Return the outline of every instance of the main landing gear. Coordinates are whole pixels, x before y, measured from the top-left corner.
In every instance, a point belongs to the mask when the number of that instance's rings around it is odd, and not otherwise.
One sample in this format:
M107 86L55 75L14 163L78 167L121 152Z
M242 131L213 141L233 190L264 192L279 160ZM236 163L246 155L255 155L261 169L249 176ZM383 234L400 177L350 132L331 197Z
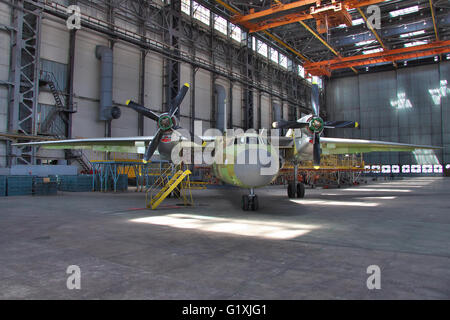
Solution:
M304 198L305 194L305 187L303 183L299 182L297 182L298 171L298 167L296 164L294 167L294 180L290 182L289 182L287 190L288 196L290 198Z
M258 210L259 205L258 202L258 198L256 194L255 195L254 190L252 187L250 190L250 194L242 196L242 209L245 211L250 211L248 210L254 211Z

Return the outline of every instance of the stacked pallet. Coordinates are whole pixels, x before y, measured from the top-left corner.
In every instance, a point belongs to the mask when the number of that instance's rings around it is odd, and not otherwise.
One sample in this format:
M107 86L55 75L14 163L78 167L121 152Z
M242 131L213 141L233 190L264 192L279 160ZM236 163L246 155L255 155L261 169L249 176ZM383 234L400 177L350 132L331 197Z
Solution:
M76 192L87 192L92 191L93 187L92 179L92 175L61 175L63 176L58 176L59 180L59 190L63 191Z
M2 196L6 196L6 176L0 176L0 197Z
M58 183L56 177L57 176L51 176L47 177L35 177L34 182L34 189L33 194L38 195L56 195L57 193L58 187Z
M31 195L33 192L33 176L8 176L7 179L7 196L24 195Z

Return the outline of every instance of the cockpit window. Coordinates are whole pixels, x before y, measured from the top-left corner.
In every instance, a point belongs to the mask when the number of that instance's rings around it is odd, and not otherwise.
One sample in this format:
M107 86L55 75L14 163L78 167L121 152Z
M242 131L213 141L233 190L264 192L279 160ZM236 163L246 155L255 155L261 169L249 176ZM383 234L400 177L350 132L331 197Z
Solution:
M257 145L258 143L258 137L250 137L246 138L248 139L248 144Z
M267 138L259 137L259 143L262 145L267 145Z

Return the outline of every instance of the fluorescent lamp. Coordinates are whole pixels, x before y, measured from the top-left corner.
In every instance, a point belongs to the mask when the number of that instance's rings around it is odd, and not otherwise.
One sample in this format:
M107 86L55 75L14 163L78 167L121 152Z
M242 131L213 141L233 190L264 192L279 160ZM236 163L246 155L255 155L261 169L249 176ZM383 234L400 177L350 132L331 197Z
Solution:
M363 41L355 43L356 46L362 46L374 43L376 41L374 40L366 40L368 41Z
M403 46L406 47L411 47L420 45L424 45L428 43L428 41L424 41L426 40L422 41L418 41L407 43Z
M415 6L409 7L406 8L393 11L392 11L389 13L391 17L395 17L404 15L420 11L418 5Z
M400 35L401 38L411 37L423 34L425 34L425 30L421 30L417 31L403 34Z
M363 53L364 55L376 53L383 51L383 49L381 48L377 48L375 49L367 50L363 51Z

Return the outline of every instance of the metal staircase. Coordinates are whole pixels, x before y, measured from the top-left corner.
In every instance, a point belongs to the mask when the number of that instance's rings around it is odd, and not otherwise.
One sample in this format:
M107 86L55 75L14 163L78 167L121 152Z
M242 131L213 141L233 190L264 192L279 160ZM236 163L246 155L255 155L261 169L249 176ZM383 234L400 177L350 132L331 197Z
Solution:
M40 127L40 133L54 136L59 139L63 139L67 138L66 129L61 127L56 120L59 118L66 124L69 122L68 113L73 113L77 112L76 103L69 105L68 101L63 91L59 88L57 80L55 76L52 72L41 70L40 79L40 85L43 86L47 85L55 100L55 107L51 109L51 110L42 123ZM82 150L77 150L65 149L65 160L76 160L84 172L90 172L92 169L89 160L85 155ZM52 128L51 132L48 131Z
M183 170L183 166L181 165L176 168L171 167L162 173L152 186L147 190L146 197L146 204L147 208L156 209L162 202L166 198L173 194L178 198L183 200L184 205L193 205L193 201L191 192L189 175L192 173L189 169Z

